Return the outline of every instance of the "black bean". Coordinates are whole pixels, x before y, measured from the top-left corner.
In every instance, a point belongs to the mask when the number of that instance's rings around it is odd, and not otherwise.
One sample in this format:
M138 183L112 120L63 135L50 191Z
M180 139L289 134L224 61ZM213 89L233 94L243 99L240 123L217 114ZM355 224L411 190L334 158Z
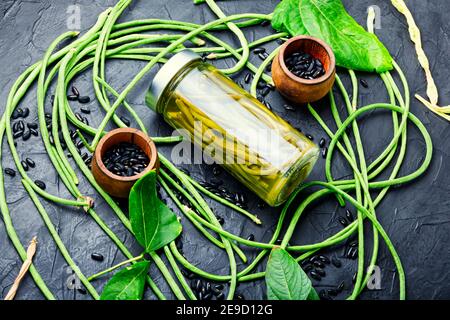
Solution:
M31 134L31 135L36 136L40 135L39 134L37 130L35 129L30 128L29 130Z
M261 53L259 53L258 56L260 59L264 61L267 57L265 54Z
M290 111L295 111L296 109L290 105L286 104L283 106L285 110Z
M347 250L346 257L350 259L354 259L356 257L357 253L357 248L351 247Z
M322 148L321 152L322 158L326 159L327 158L328 148L326 147L324 148Z
M89 125L89 122L87 118L85 117L83 117L82 122L87 125Z
M75 113L75 116L77 119L78 120L81 122L83 122L83 116L79 113Z
M244 82L248 84L250 81L252 77L252 74L251 73L247 73L244 78Z
M337 268L341 268L342 264L340 260L335 257L333 257L331 261L333 265Z
M319 276L324 277L326 276L326 272L322 269L324 268L315 268L314 270Z
M43 190L47 189L46 188L46 184L43 181L39 180L35 180L34 182L36 186Z
M70 136L73 142L75 139L76 139L78 135L78 131L76 130L70 132Z
M81 141L81 140L76 143L76 148L79 149L80 149L84 146L83 141Z
M29 108L25 107L27 108L23 108L23 113L22 111L21 117L24 118L28 117L28 116L30 112Z
M29 167L33 168L35 167L35 163L31 158L27 158L25 159L26 163L30 166Z
M270 103L268 102L264 102L264 105L270 110L272 110L273 109Z
M255 239L255 238L254 234L250 234L247 238L247 240L252 241L256 240Z
M14 119L14 120L19 118L23 114L23 110L21 108L18 108L14 109L14 110L12 114L12 119Z
M78 102L84 104L89 103L91 100L89 96L79 96L78 98Z
M224 289L224 285L222 284L217 284L219 285L215 285L214 288L215 289L220 291Z
M350 210L347 209L346 212L346 217L349 222L353 222L354 221L354 217Z
M368 82L364 79L360 79L360 82L361 84L364 88L368 88L369 87Z
M70 101L74 101L78 100L78 96L73 94L69 94L68 96L67 94L67 99Z
M130 124L130 120L125 117L122 116L121 118L120 116L120 120L128 127L129 127L131 123Z
M357 272L355 272L352 278L352 283L356 283L357 276Z
M257 47L259 48L255 48L253 51L254 54L258 54L266 52L266 49L263 47Z
M308 134L304 135L310 140L313 141L314 139L314 137L312 135Z
M76 96L78 97L80 94L79 90L74 86L72 84L71 89L72 93Z
M195 288L197 292L200 292L203 286L202 282L199 278L195 283Z
M91 112L89 108L82 107L81 106L80 111L85 114L90 114Z
M316 280L319 281L321 280L321 276L315 271L311 271L310 274L311 277Z
M320 261L326 264L330 264L330 259L327 257L323 255L321 255L318 257Z
M23 121L24 120L19 120L17 123L17 128L18 130L16 131L21 131L25 130L25 125Z
M224 218L219 216L217 216L217 220L221 226L222 225L226 222L225 221Z
M219 300L224 300L225 298L225 296L223 292L222 292L216 296L216 299Z
M350 255L349 258L353 260L355 260L357 258L358 254L358 250L357 248L353 248L353 250Z
M345 286L345 284L343 280L337 287L337 291L340 292L342 292L344 290Z
M38 124L34 122L32 123L27 123L27 127L30 129L38 129Z
M354 241L350 243L349 246L352 247L357 247L358 246L358 242L356 241Z
M203 298L203 300L211 300L212 296L212 294L210 293L206 293Z
M13 138L16 139L22 136L23 136L24 132L25 131L18 131L13 134Z
M87 294L87 292L85 288L77 288L77 290L80 294L85 295Z
M19 131L19 123L17 122L13 124L12 128L12 132L15 133Z
M343 217L339 217L338 220L341 225L345 227L349 225L348 224L347 220Z
M268 88L267 86L263 88L260 92L260 94L264 97L266 97L270 92L271 91L270 88Z
M319 147L322 148L326 145L326 141L325 138L321 138L319 142Z
M27 141L31 136L31 132L29 128L28 130L25 131L22 136L23 141Z
M92 252L91 257L93 260L101 262L104 261L104 256L102 254L98 253L93 253Z
M268 20L264 20L259 24L264 27L265 27L270 25L270 21Z
M322 70L317 70L313 72L312 77L312 78L316 79L317 78L322 74Z
M10 168L5 168L4 170L5 174L10 175L8 176L15 177L16 175L16 174L15 170L14 170Z
M308 272L314 269L314 266L310 264L307 265L303 267L304 272Z
M324 263L320 262L322 261L317 260L316 259L313 263L314 266L318 268L323 268L325 267Z

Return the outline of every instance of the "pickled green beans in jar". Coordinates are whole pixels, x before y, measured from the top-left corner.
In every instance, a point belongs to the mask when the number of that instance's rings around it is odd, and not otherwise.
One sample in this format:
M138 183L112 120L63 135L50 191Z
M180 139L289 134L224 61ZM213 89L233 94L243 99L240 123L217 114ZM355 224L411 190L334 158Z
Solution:
M223 167L237 179L271 206L277 206L283 203L300 183L305 180L317 160L319 149L314 143L275 114L213 66L204 62L193 52L186 50L175 55L163 66L154 79L147 96L147 104L154 110L163 115L165 121L201 149L204 155Z

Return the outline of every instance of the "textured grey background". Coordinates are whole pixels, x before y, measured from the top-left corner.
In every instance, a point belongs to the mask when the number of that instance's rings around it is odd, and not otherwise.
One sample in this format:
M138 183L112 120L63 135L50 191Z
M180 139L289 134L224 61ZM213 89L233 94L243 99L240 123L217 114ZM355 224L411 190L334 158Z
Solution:
M450 239L449 178L448 171L450 165L448 152L450 132L449 124L432 114L416 101L412 100L412 112L422 120L433 137L435 149L432 165L426 174L412 184L393 189L376 211L396 247L406 270L408 297L412 299L450 299L450 255L448 243ZM81 7L81 25L83 32L94 23L98 14L116 1L0 1L0 110L4 110L7 94L16 77L28 66L42 57L44 51L55 37L66 30L67 6L75 4ZM68 274L66 265L17 177L12 179L6 175L5 183L14 224L23 244L27 243L35 234L39 238L39 247L34 264L58 299L88 299L89 295L83 295L65 287ZM97 272L123 260L123 256L91 218L78 211L44 203L64 242L83 272L88 275ZM441 95L441 104L450 103L450 88L444 84L448 83L449 20L444 18L450 7L450 2L443 0L409 0L409 6L422 30L424 42ZM377 33L406 73L412 93L425 91L424 75L418 65L404 20L387 1L373 0L352 1L344 0L347 9L360 23L365 24L367 6L375 4L381 8L382 28ZM167 18L202 23L211 20L213 16L206 5L194 6L190 0L153 0L134 2L121 19L128 20L143 18ZM232 232L246 236L253 232L259 240L268 240L276 222L279 209L257 209L258 200L224 173L220 176L231 191L244 191L249 198L252 211L258 214L265 224L258 228L240 216L212 203L214 210L226 219L225 227ZM302 218L296 233L295 243L309 243L319 241L341 229L336 218L345 212L330 198L327 202L309 208ZM226 273L228 269L225 256L202 239L188 223L184 222L183 242L186 255L190 261L212 272ZM364 116L361 127L369 160L373 160L391 138L391 122L388 113L376 112ZM18 142L23 157L31 156L39 165L28 173L34 179L40 178L46 181L50 192L63 196L69 196L49 167L49 162L39 139L35 138L28 143ZM4 296L12 283L20 267L20 260L5 232L4 225L0 222L0 295ZM398 297L398 277L394 271L394 265L385 245L381 244L378 263L382 271L382 289L378 291L364 291L362 299L393 299ZM284 102L276 92L268 97L276 112L315 137L316 141L325 134L305 109L292 112L283 110ZM144 118L153 135L166 135L172 131L161 119L144 106L143 96L152 74L138 85L128 100ZM343 259L344 267L340 269L327 268L327 276L319 283L313 282L317 289L332 287L345 279L347 290L338 298L344 298L349 292L357 262ZM279 1L229 0L218 3L227 14L247 12L270 13ZM135 62L108 62L108 79L116 89L122 89L143 64ZM403 174L414 170L423 159L424 145L417 132L413 128L409 132L408 155L401 170ZM97 200L96 209L114 231L138 254L139 248L102 201ZM362 104L387 100L380 79L364 74L370 85L369 89L361 88L360 97ZM247 297L260 299L265 297L264 281L239 285L238 291ZM18 294L17 299L43 299L30 277L26 277ZM92 96L90 72L86 72L74 81L81 91ZM194 176L200 180L211 175L211 167L202 165L189 168ZM271 32L271 27L257 27L246 31L249 41ZM333 170L336 177L349 175L349 168L337 156ZM23 103L33 111L28 121L36 117L35 92L27 96ZM102 113L94 100L91 104L93 111L89 118L94 125L99 123ZM324 161L320 159L310 179L323 179ZM106 258L103 264L90 259L91 252L101 252ZM152 274L170 297L171 295L157 271L153 270ZM14 165L4 144L6 154L2 160L5 167ZM83 181L80 189L97 198L87 182ZM327 122L332 120L325 103L320 112ZM326 254L342 256L342 247L335 247ZM100 291L107 278L94 283ZM223 38L237 45L233 37L223 34ZM250 258L255 256L257 251L245 249ZM252 55L252 60L259 64L258 58ZM73 104L75 110L80 106Z

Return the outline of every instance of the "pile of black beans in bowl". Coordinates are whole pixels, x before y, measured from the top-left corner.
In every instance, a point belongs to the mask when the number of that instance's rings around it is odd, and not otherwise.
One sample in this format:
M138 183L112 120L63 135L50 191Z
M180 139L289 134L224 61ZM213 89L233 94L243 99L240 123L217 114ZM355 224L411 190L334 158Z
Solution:
M285 63L289 71L298 77L303 78L309 80L317 79L325 74L325 70L322 62L318 59L307 53L303 52L295 52L285 59Z
M149 163L149 159L145 153L140 147L135 144L123 142L112 147L105 152L102 158L103 163L110 172L119 176L128 177L136 175L140 173L145 170Z

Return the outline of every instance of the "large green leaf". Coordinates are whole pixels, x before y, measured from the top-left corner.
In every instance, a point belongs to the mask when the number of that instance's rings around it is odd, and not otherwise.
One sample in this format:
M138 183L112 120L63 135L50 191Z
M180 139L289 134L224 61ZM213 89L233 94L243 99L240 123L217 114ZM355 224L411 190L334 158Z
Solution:
M125 268L114 275L105 286L100 298L102 300L141 300L144 292L145 279L150 263L146 261L142 261Z
M316 300L313 292L310 297L311 290L314 290L310 280L294 258L285 250L281 248L274 248L269 258L265 274L265 278L267 287L267 295L269 300Z
M275 30L279 31L283 31L288 33L292 35L306 35L307 32L301 20L298 8L299 4L299 0L284 0L278 4L274 12L272 19L272 26Z
M348 13L340 0L283 0L276 8L273 15L272 25L274 29L287 32L293 35L310 35L321 39L328 43L333 50L336 57L336 64L349 69L372 72L372 71L383 72L393 69L393 61L391 56L388 51L375 35L364 30Z
M132 229L138 242L144 247L146 252L152 252L168 244L178 237L181 232L182 227L175 214L158 198L156 190L156 171L151 171L136 182L130 192L129 201L129 211Z

